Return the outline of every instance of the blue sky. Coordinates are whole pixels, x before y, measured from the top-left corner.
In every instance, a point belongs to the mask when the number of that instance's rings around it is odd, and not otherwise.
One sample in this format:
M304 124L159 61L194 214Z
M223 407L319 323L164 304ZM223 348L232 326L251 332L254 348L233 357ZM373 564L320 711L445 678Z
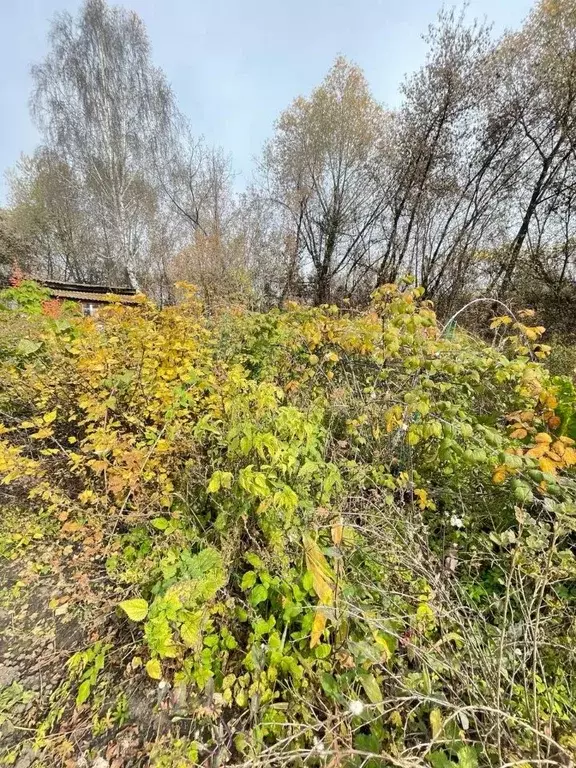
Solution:
M323 77L337 54L344 54L363 67L376 98L392 107L398 102L398 88L404 76L422 64L425 51L421 36L442 5L440 0L250 0L125 0L124 4L142 16L152 42L154 62L164 70L175 91L181 109L189 116L196 131L231 154L240 182L250 177L252 161L271 131L275 119L295 96L309 92ZM31 152L39 139L27 111L31 84L29 66L45 54L49 20L59 10L79 8L81 0L0 0L0 205L5 199L4 169L13 166L22 152ZM519 25L533 4L533 0L469 0L469 16L490 19L497 32Z

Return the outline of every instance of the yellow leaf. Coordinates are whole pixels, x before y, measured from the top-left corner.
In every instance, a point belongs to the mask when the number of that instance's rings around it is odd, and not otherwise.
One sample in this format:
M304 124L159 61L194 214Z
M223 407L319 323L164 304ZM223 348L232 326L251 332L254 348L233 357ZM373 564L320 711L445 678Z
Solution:
M566 436L562 436L558 439L560 439L560 441L566 445L574 445L575 443L576 442L572 439Z
M332 540L335 546L339 546L341 544L343 535L343 524L342 519L340 516L337 521L332 525L331 532Z
M435 707L431 711L429 716L432 733L433 738L435 739L439 736L442 731L443 727L443 719L439 708Z
M493 319L490 325L490 329L495 329L502 325L507 325L512 323L512 319L508 316L501 316Z
M506 468L502 467L497 468L492 477L493 483L498 484L502 484L506 479L507 475Z
M95 498L95 493L91 490L88 489L79 494L78 499L82 504L86 503Z
M49 428L41 428L41 429L29 436L33 439L43 439L52 436L53 430Z
M430 506L431 502L429 501L427 491L424 489L416 488L414 491L414 495L418 498L418 502L420 509L424 509Z
M562 457L567 466L571 466L576 464L576 450L571 447L566 447L564 453Z
M56 409L55 409L50 412L46 413L43 417L43 419L44 423L48 425L52 423L56 419L57 415L57 413Z
M553 451L559 455L561 457L564 455L566 448L565 444L563 443L559 440L558 440L553 443L551 447Z
M538 433L535 437L534 439L536 443L546 443L548 444L552 442L552 439L550 435L546 433Z
M326 625L326 616L322 610L317 610L314 616L311 633L310 646L311 649L315 647L319 644L321 637Z
M543 456L547 452L548 448L548 444L544 443L540 443L535 446L527 451L525 455L531 458L539 458Z
M539 458L539 463L540 469L544 472L551 474L556 474L557 465L552 459L545 457Z
M523 439L526 437L528 433L526 429L522 428L517 428L509 435L513 439Z
M386 432L389 433L396 429L400 425L402 421L402 411L400 406L392 406L384 415L386 427Z
M316 541L314 541L308 534L304 534L303 539L307 569L311 573L313 580L313 587L321 603L325 605L331 605L333 600L333 582L328 564Z
M148 614L148 604L146 600L139 598L132 599L126 600L119 603L119 607L125 612L129 619L135 622L143 621Z
M146 664L146 670L149 676L150 677L155 680L160 680L162 677L162 668L160 663L158 659L150 659Z
M548 395L546 399L545 404L548 409L553 410L557 407L558 403L557 398L552 394L548 394Z

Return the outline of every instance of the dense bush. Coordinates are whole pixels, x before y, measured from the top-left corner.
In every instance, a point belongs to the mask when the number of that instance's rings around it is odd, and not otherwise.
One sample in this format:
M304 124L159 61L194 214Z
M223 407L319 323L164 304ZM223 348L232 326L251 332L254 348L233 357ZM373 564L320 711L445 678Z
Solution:
M65 706L85 707L107 654L129 643L131 675L144 675L183 692L181 716L192 719L191 734L156 762L166 766L183 750L182 766L218 757L211 765L445 766L568 764L576 749L575 566L575 391L570 379L552 376L541 362L549 350L538 341L544 329L503 317L494 320L492 345L457 330L441 331L431 305L407 282L380 288L366 313L291 305L262 315L232 306L207 316L191 291L181 305L160 310L147 301L135 308L110 305L95 319L80 317L73 307L54 305L32 283L4 292L0 317L0 472L11 506L33 507L51 516L82 545L85 535L118 598L104 645L92 649L90 674L78 672ZM58 726L54 715L38 738Z

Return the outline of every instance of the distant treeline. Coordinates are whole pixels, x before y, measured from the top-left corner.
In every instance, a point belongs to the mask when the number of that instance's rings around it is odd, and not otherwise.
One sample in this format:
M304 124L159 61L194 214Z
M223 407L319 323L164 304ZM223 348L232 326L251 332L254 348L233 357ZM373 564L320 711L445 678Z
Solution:
M564 321L576 290L576 0L540 0L520 29L495 40L486 24L467 22L463 12L443 11L426 36L428 50L425 64L401 84L402 104L395 112L376 102L359 67L339 57L321 84L308 96L296 98L279 117L272 136L263 149L250 187L240 195L233 190L233 159L194 136L193 119L183 116L162 71L152 65L147 33L138 15L99 0L87 0L76 18L64 12L52 22L48 57L33 68L32 113L43 143L10 173L10 203L0 219L0 261L48 278L137 284L164 303L173 299L173 282L186 279L199 285L206 299L239 297L269 305L292 296L319 304L334 301L364 302L375 287L410 272L445 314L478 292L539 305Z

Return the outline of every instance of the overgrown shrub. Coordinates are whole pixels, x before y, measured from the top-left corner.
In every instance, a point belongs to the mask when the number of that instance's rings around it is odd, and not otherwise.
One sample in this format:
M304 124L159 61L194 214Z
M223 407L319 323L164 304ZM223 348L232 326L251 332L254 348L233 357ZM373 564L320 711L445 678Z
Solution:
M193 719L196 743L179 744L190 764L216 754L220 765L445 766L568 764L576 749L575 606L575 391L570 379L552 376L540 361L549 350L538 342L543 329L502 317L493 322L493 345L464 333L442 334L431 305L407 282L380 288L366 313L292 305L260 315L235 306L206 317L191 290L181 305L160 310L147 301L138 307L109 306L95 319L81 317L71 309L42 311L43 296L28 285L6 295L0 315L0 474L12 501L52 514L68 532L97 541L108 581L122 591L106 648L135 632L130 669L186 691L185 717ZM80 705L90 693L90 683L67 703Z

